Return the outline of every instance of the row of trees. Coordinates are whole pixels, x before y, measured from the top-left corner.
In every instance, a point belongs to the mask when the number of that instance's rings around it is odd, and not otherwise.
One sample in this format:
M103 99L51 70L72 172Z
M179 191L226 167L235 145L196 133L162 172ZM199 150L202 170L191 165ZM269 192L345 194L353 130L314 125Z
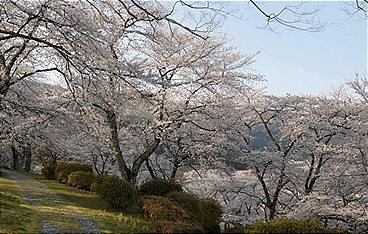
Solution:
M188 190L205 197L214 197L222 201L225 209L225 221L232 222L251 223L259 219L269 220L281 215L290 215L300 217L318 217L330 224L351 228L351 231L363 231L366 226L368 168L367 159L367 106L366 95L367 79L361 79L350 83L360 97L354 97L341 89L334 92L331 97L297 96L276 97L264 95L248 88L242 94L239 89L216 96L206 95L207 99L201 101L199 106L195 106L185 115L178 109L173 109L173 115L155 114L161 108L181 107L180 95L170 101L170 105L157 105L155 101L148 102L146 97L138 97L124 107L124 113L131 113L118 121L117 137L119 142L119 148L127 166L131 171L142 156L146 157L139 167L132 183L136 183L147 178L171 178L181 180ZM51 163L63 161L81 161L93 164L96 172L100 174L122 174L114 150L111 124L107 114L92 105L85 104L87 114L75 111L75 102L54 114L44 111L39 115L29 110L23 112L24 117L12 118L13 123L12 127L13 141L9 141L12 150L16 150L23 140L34 147L33 152L36 162ZM64 89L64 94L55 93L57 98L44 98L43 106L52 109L61 101L60 96L69 95L68 91ZM151 149L151 139L155 139L154 130L158 135L155 148ZM26 90L32 87L42 87L40 83L29 83ZM174 116L174 120L168 119L162 123L159 118L163 115L168 118ZM43 90L49 89L58 90L55 86L44 85ZM179 120L176 113L184 118Z
M225 39L210 37L209 33L213 25L199 22L191 29L175 20L172 16L175 4L168 9L158 3L129 1L113 2L108 1L69 3L61 1L44 1L35 3L10 1L2 5L1 52L1 108L4 113L2 120L2 138L12 145L30 145L31 135L34 139L33 143L42 139L43 145L54 146L55 150L48 152L55 158L60 150L93 154L94 161L109 161L117 164L120 176L134 184L144 163L150 169L149 159L160 146L175 141L181 149L186 137L186 128L201 129L201 124L195 119L204 114L221 98L221 93L243 86L247 81L259 79L257 75L250 74L246 69L254 56L244 56L225 45ZM53 79L63 78L69 93L61 88L46 92L50 87L36 83L20 82L26 79L43 76ZM64 142L45 132L51 130L70 139ZM182 159L178 158L173 167L170 177L174 177ZM78 145L94 153L75 148L77 138L85 140ZM157 172L150 170L151 176L156 176ZM21 134L25 140L20 142ZM15 126L22 130L15 131ZM190 157L183 155L184 159Z
M273 97L261 96L257 98L244 99L241 110L247 113L239 118L238 124L244 124L244 129L233 123L234 128L227 128L226 152L236 157L234 164L244 163L243 170L224 170L222 174L212 170L203 173L207 175L202 179L192 172L188 172L186 178L187 186L197 193L215 197L222 200L227 210L225 218L230 222L241 222L246 224L258 219L268 220L281 215L290 215L300 217L317 217L323 220L328 224L340 225L354 232L361 232L366 231L367 223L367 184L368 180L367 161L367 102L365 98L367 91L367 78L358 79L349 84L359 96L349 94L342 89L335 90L330 97L300 96Z
M225 38L214 37L212 33L220 8L202 7L181 2L165 6L156 2L116 1L98 1L68 2L51 0L38 2L8 1L0 6L0 77L0 120L1 160L17 169L22 161L30 170L32 156L36 165L69 161L82 161L92 164L98 174L114 173L135 185L148 177L182 179L188 189L202 196L216 197L225 203L227 221L249 223L257 219L272 219L278 215L316 216L331 224L346 224L353 230L366 227L367 196L366 192L367 180L367 79L358 79L350 84L358 96L351 96L339 89L330 97L297 96L271 97L254 88L253 83L263 79L250 68L255 55L245 55L228 46ZM174 12L178 3L184 6L208 12L185 24L190 18L179 20ZM269 22L280 19L263 11ZM46 84L39 81L46 78L54 84ZM57 80L64 80L61 86L54 85ZM10 158L4 156L11 151ZM258 8L254 1L249 2Z

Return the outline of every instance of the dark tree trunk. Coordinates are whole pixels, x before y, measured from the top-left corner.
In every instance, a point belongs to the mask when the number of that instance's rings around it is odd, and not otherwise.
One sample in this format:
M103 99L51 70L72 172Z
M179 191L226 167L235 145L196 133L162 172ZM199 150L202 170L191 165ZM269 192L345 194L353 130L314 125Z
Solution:
M15 170L18 169L19 159L19 152L14 145L11 146L12 154L12 163L11 168Z
M110 130L111 148L114 156L117 161L119 170L123 179L135 185L140 170L142 165L154 152L157 148L160 143L160 140L156 138L148 145L144 152L137 157L133 163L132 168L128 167L124 158L120 145L118 133L118 128L115 111L113 107L109 107L106 109L102 107L97 104L92 104L99 108L107 113L107 117Z
M170 177L170 179L175 179L177 172L178 168L180 167L180 163L174 162Z
M109 109L110 110L106 110L110 131L111 143L112 151L118 163L118 167L121 174L122 178L128 181L131 181L131 171L127 166L122 153L119 143L118 131L118 127L116 121L116 116L114 111Z
M270 207L269 212L270 210L269 219L270 220L271 220L275 218L276 212L276 207Z
M143 153L138 156L135 160L132 167L130 181L133 184L135 184L141 167L144 162L154 153L160 143L160 140L156 138L146 149Z
M148 159L145 161L146 165L146 166L150 174L152 179L155 179L157 176L155 172L155 171L150 164Z
M26 145L24 148L23 155L24 153L24 170L27 171L31 171L32 158L32 154L31 147L30 145Z

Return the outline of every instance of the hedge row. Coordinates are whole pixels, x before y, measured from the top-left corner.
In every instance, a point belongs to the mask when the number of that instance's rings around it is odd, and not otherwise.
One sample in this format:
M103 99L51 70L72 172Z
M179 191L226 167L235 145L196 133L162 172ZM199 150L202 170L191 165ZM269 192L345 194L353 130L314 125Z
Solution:
M247 233L342 233L342 230L334 229L322 226L320 222L316 219L303 220L299 219L284 217L274 219L267 222L257 222L247 227Z
M141 210L149 221L149 232L182 233L204 232L209 233L219 233L220 229L219 224L221 220L222 212L219 204L215 200L199 198L191 194L184 192L180 184L172 180L155 179L146 182L141 185L138 190L130 183L115 176L99 176L92 173L92 169L88 166L74 163L61 163L57 165L46 165L42 170L44 177L48 179L54 179L69 186L75 187L86 190L90 190L100 196L113 207L124 211L137 208Z
M76 163L59 163L56 168L55 171L55 179L60 182L63 183L67 183L68 181L68 177L71 173L79 171L89 172L91 173L93 172L92 167L91 167L87 165Z
M41 171L43 176L47 179L56 180L62 183L67 183L68 181L68 177L71 173L79 171L89 172L91 173L93 172L92 167L83 164L77 163L69 163L61 162L63 163L55 164L48 164L43 167Z
M325 227L316 219L309 219L305 220L286 217L280 217L267 222L263 222L259 221L252 224L246 227L239 225L235 225L235 226L225 230L225 233L246 233L250 234L257 233L345 233L345 231L337 229Z

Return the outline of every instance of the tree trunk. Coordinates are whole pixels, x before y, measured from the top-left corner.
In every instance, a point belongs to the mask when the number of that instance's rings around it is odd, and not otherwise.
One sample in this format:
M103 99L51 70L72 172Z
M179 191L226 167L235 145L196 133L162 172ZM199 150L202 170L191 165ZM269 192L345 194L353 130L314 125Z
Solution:
M32 155L32 153L30 145L27 144L24 148L23 155L24 153L24 170L27 171L31 171Z
M150 174L152 179L155 179L157 176L154 170L150 164L148 159L146 161L145 160L146 166Z
M13 170L14 168L14 170L18 169L19 159L19 152L14 145L11 145L12 155L12 164L11 166Z
M10 70L9 69L6 65L5 63L5 59L4 54L1 53L1 50L0 52L0 107L1 109L1 105L9 89L10 74Z
M160 140L156 138L146 149L146 150L135 159L131 172L130 182L134 185L137 181L136 180L138 176L138 174L142 165L154 152L157 148L161 141Z
M275 218L276 212L276 207L272 205L273 206L269 207L269 213L270 211L269 216L269 220L271 220Z
M118 127L116 121L116 116L114 111L110 109L106 111L108 116L108 121L110 130L111 144L112 151L118 163L118 168L121 174L122 178L128 181L131 181L131 171L127 166L122 154L122 152L119 143L118 131Z
M133 184L135 184L140 170L143 163L151 156L158 146L160 142L160 140L156 138L154 140L146 149L145 151L136 158L133 164L132 169L128 168L123 156L119 143L118 128L116 120L116 116L113 108L106 109L101 109L105 111L107 115L110 131L111 143L111 147L114 155L118 163L118 167L121 174L122 178Z
M171 172L170 179L173 179L171 180L175 179L177 172L178 168L180 167L180 163L178 163L175 161L173 165L172 171Z

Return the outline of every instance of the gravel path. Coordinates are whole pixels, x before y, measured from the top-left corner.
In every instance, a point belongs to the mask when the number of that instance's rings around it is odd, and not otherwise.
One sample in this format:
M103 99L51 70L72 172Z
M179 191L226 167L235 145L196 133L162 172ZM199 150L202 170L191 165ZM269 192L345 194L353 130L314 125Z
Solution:
M90 219L81 214L75 209L66 206L63 198L49 189L47 186L37 181L33 178L19 173L15 171L7 170L2 170L2 172L8 174L10 178L16 182L22 191L28 203L36 208L46 210L47 215L43 215L41 218L41 225L40 233L102 233L101 229ZM64 219L72 217L75 227L68 227L62 223L66 220Z

